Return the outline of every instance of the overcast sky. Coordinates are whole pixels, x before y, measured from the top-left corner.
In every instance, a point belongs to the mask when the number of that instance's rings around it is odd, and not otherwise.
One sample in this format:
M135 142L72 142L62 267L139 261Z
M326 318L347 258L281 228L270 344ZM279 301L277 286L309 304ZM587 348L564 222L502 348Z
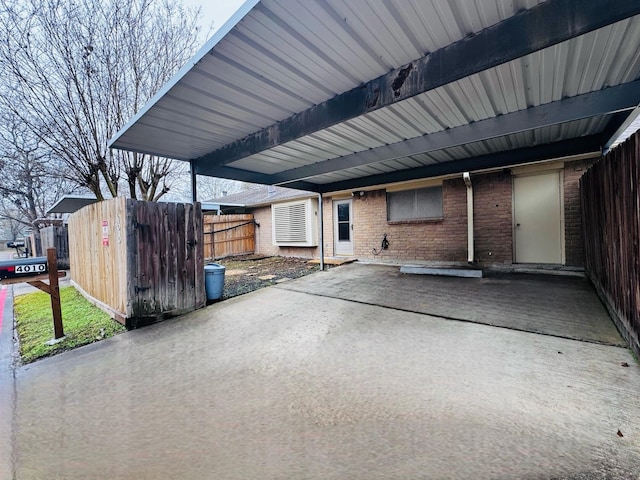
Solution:
M183 0L183 4L186 6L198 6L202 7L201 27L206 31L212 22L215 30L223 25L229 17L233 15L244 2L244 0Z

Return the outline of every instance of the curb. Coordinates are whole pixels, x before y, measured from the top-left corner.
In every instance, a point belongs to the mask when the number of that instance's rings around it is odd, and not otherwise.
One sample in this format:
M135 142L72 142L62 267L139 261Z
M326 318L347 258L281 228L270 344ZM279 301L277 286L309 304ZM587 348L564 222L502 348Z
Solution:
M16 399L14 352L15 345L13 335L14 328L13 307L13 289L3 284L0 288L0 453L0 478L15 479L14 447L13 443L14 437L13 424L15 411Z

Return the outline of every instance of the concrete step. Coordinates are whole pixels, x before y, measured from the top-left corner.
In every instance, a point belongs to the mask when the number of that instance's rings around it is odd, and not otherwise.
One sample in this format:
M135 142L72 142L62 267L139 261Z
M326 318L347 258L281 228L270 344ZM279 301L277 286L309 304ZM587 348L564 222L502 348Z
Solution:
M481 269L477 268L459 267L455 266L449 267L433 267L422 265L403 265L400 269L400 273L428 275L436 275L449 276L473 278L482 278L483 274Z

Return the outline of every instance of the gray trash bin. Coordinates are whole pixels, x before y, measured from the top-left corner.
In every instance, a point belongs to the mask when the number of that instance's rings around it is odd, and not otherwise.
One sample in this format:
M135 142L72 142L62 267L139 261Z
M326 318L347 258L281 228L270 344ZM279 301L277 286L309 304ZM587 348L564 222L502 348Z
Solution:
M205 265L204 269L205 271L205 287L207 298L207 300L217 300L223 297L225 267L215 263L210 263Z

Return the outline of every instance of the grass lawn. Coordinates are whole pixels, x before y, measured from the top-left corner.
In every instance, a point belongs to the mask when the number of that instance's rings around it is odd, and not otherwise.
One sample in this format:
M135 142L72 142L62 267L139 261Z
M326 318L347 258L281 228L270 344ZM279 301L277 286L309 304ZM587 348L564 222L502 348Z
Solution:
M90 303L72 287L68 286L60 288L63 323L64 332L66 336L62 342L51 346L44 344L53 338L53 322L49 295L43 292L37 292L16 296L14 302L14 311L20 343L20 352L23 363L29 363L43 357L49 356L110 337L125 330L123 326L113 320L105 313Z

